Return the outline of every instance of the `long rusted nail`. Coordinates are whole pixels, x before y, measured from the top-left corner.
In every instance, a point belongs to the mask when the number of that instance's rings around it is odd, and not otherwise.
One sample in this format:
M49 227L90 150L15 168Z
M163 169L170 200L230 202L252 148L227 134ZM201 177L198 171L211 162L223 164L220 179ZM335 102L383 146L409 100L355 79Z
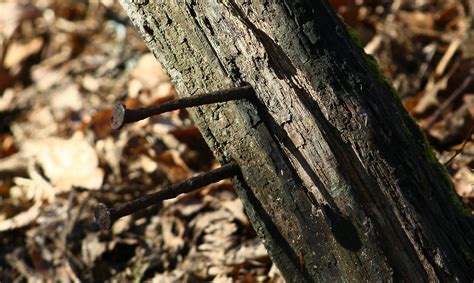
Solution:
M221 180L236 176L241 171L236 163L230 163L210 172L193 177L175 185L174 185L155 193L147 195L126 203L117 208L108 208L104 203L99 203L95 208L94 212L96 221L100 228L107 231L115 221L120 218L134 213L151 206L155 205L164 200L174 198L181 194L190 192Z
M226 89L218 91L174 100L150 107L134 109L127 109L123 103L115 103L112 115L112 128L115 130L120 128L125 124L139 121L148 118L152 116L179 109L215 103L248 98L254 93L252 87L247 85L241 87Z

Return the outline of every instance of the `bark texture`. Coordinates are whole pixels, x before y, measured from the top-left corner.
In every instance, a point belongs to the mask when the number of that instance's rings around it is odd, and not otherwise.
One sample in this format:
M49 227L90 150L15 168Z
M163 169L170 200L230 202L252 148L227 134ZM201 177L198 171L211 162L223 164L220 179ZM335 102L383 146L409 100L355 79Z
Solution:
M217 158L223 162L236 161L243 171L236 188L250 219L272 258L288 281L368 281L398 279L414 282L425 281L474 281L474 227L471 218L460 213L460 209L454 205L451 181L434 157L422 133L404 109L397 96L360 48L352 39L345 26L324 0L305 1L183 0L154 1L120 0L121 4L151 50L175 83L180 95L185 96L247 84L254 88L257 98L255 102L241 101L224 103L191 109L192 116Z

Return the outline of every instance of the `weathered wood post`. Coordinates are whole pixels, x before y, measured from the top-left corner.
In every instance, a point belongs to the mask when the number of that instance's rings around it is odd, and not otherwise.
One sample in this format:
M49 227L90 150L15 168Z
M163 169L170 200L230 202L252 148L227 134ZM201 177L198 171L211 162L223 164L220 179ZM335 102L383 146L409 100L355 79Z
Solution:
M353 40L342 22L325 0L304 1L182 0L154 1L120 0L122 5L143 38L174 82L179 93L184 97L199 93L250 84L256 92L257 102L239 101L200 107L189 111L217 158L224 163L236 162L243 172L236 188L252 224L286 279L290 281L347 281L404 280L409 282L430 281L472 281L474 277L474 236L472 218L461 213L462 207L456 207L453 189L449 178L434 157L427 142L373 62Z

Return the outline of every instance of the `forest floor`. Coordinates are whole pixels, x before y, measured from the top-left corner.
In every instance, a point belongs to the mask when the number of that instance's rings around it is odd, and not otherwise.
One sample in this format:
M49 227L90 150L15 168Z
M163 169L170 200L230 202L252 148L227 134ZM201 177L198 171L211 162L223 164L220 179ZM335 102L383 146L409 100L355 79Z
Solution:
M111 205L141 196L219 166L185 110L175 111L113 131L110 126L110 116L113 103L123 99L129 107L149 106L175 98L176 93L169 79L136 33L118 4L112 0L68 1L32 0L28 1L2 1L0 5L0 282L32 280L45 281L134 281L149 280L155 282L208 281L281 282L282 278L253 230L229 181L221 181L190 194L166 201L156 207L118 221L109 232L99 231L93 217L93 208L99 201ZM468 1L332 0L334 6L346 23L357 33L366 52L376 57L382 70L398 92L406 108L417 121L431 143L440 162L445 164L460 197L467 206L474 209L474 146L472 142L474 119L474 35L473 26L474 8Z

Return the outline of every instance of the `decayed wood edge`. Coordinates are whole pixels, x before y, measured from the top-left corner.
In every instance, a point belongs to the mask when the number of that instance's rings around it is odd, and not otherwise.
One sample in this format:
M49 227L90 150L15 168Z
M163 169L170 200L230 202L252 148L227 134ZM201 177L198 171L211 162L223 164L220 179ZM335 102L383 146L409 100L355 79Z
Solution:
M287 177L294 179L294 176L291 171L291 166L281 153L281 151L277 146L273 144L272 137L268 132L266 128L257 114L252 112L252 107L243 103L237 103L237 104L223 105L196 110L192 113L198 125L203 132L206 139L221 160L237 159L242 167L246 183L250 186L250 190L246 190L238 189L239 195L243 198L247 211L263 209L271 217L275 217L282 206L288 209L289 201L296 196L288 195L294 188L301 187L295 180L288 182ZM172 21L180 21L178 28L187 25L188 32L193 30L189 21L197 21L196 12L188 5L183 9L186 13L180 15L189 19L172 18L167 18L167 13L159 13L148 6L149 11L155 12L155 15L148 13L141 7L127 4L123 0L122 3L130 16L153 51L175 82L177 82L177 87L181 94L191 94L201 90L213 90L232 85L228 78L232 77L237 84L239 77L233 77L228 65L232 63L226 62L227 66L221 66L225 63L220 62L214 52L215 46L208 42L208 45L203 44L198 51L194 55L199 55L203 58L191 58L191 62L180 62L180 60L188 61L185 55L181 58L166 58L178 54L188 55L186 49L192 48L196 44L194 40L205 42L209 40L205 35L203 31L196 31L192 34L179 34L179 32L183 33L183 30L173 30L173 26ZM357 267L356 265L351 268L346 268L338 266L331 269L329 274L335 278L343 278L343 276L352 276L352 278L375 278L377 272L369 272L364 275L353 269ZM321 215L319 220L316 216L313 222L322 227L317 227L318 231L312 231L324 235L328 235L327 225L325 225L328 221L327 217L328 213L323 213L323 207L316 202L306 204L309 210L316 209L316 213L308 213L315 215ZM424 272L429 273L428 269L434 266L441 269L446 267L446 258L439 252L434 257L433 255L424 262ZM380 270L378 270L378 274L382 279L392 275L390 269L385 266L386 261L383 256L379 255L375 251L370 251L374 261L379 261ZM410 134L416 133L414 137L423 147L423 137L418 136L419 130L415 129L412 121L406 116L402 110L400 117ZM296 235L295 231L305 230L298 227L275 227L279 231L287 232L287 234L282 236L290 245L303 247L304 245L292 242L291 235ZM324 258L312 258L304 255L304 267L311 267L313 259L317 263L325 263L330 262L330 259ZM256 204L251 204L245 201L245 194L251 192L261 204L261 208ZM169 50L169 48L176 47L177 42L165 42L171 38L178 40L181 37L184 41L178 43L184 45L183 50L176 52L176 50ZM325 249L324 245L331 247L334 243L334 239L328 239L320 248L321 253L318 255L326 255L331 254ZM260 217L255 217L258 219L251 219L261 237L265 240L266 236L265 233L259 230L258 220L262 220L261 223L268 223ZM235 148L237 142L230 142L228 136L233 136L235 140L243 142L248 142L247 148ZM409 236L421 237L422 239L427 236L419 231L408 231ZM319 268L309 268L308 273L314 278L328 275L314 274L316 269L321 270L320 266ZM161 7L155 6L156 9L164 7L168 12L173 10L173 3L161 4ZM272 251L272 244L266 244L273 258L278 257L281 251ZM294 266L288 265L289 271L286 271L283 263L279 265L285 275L291 274ZM273 196L279 198L280 194L282 197L280 203L275 203L275 200L267 200L268 196ZM178 32L176 36L165 35L166 32L165 28L169 28L174 32ZM431 275L420 275L424 278L427 277L444 275L431 272ZM295 262L295 254L291 255L287 253L287 258ZM274 173L279 171L277 170L284 170L283 178ZM419 249L427 248L431 250L436 249L436 247L427 247L420 244ZM193 82L189 79L199 74L207 76L199 78L198 75ZM414 267L413 278L417 278L418 269ZM286 50L285 52L292 56L291 51L287 46L283 46ZM380 91L374 91L376 87L367 89L376 93L372 95L378 95ZM277 184L281 187L275 188L269 188L269 184ZM355 274L341 274L342 271L346 272L351 269ZM196 69L186 72L184 67L191 67ZM436 256L441 257L437 263L432 261ZM302 221L300 219L294 223L307 223L307 219ZM418 258L423 255L424 251L417 251ZM301 69L316 67L308 64ZM225 117L233 113L240 117ZM413 227L408 229L418 229L423 228L422 224L420 227ZM197 23L196 26L200 25L205 26L205 22ZM240 131L240 136L236 136L235 130ZM204 64L195 68L192 64ZM392 162L394 158L391 156L386 158ZM400 272L405 275L408 270L401 270ZM212 3L203 4L211 6L218 4ZM406 192L402 192L401 197L406 197ZM316 97L317 102L324 106L324 101L317 101ZM362 239L364 247L367 239ZM420 241L420 239L410 239L410 241ZM252 156L252 154L259 154L264 156ZM395 180L395 182L402 182L407 180ZM469 249L464 253L472 254ZM384 247L385 252L391 247ZM210 70L205 68L215 68L217 70ZM328 279L329 277L319 277L321 279ZM395 108L400 108L402 105L396 105ZM292 219L285 223L293 223ZM452 214L448 207L447 213ZM467 229L471 229L470 227L463 224ZM258 188L262 191L252 191ZM177 11L181 10L177 7L174 7ZM235 121L243 123L237 125ZM215 61L209 62L213 57ZM262 195L264 190L267 195ZM272 237L267 234L267 239ZM230 1L225 4L233 4ZM249 154L253 160L249 160ZM439 173L430 175L441 175ZM384 203L380 203L377 205L384 205ZM376 109L375 113L381 110ZM438 189L443 186L436 186ZM392 171L388 173L394 175ZM376 210L369 209L370 212ZM420 182L426 182L425 179ZM427 217L425 214L421 217ZM337 121L333 124L337 125ZM379 136L383 136L382 132ZM343 262L348 260L340 260ZM393 106L391 110L393 113ZM398 170L401 168L394 168ZM378 264L371 264L375 266Z

